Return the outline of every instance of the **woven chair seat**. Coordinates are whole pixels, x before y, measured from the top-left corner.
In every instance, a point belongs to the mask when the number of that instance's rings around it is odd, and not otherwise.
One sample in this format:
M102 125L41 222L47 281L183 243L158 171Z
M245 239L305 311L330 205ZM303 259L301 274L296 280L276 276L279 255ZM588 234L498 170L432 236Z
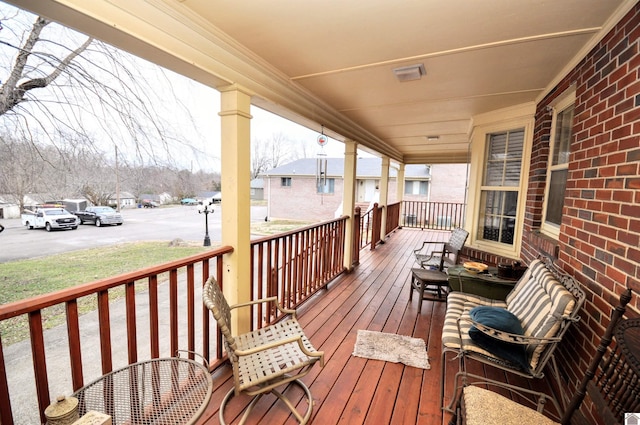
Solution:
M227 425L224 412L226 406L234 395L244 394L254 398L244 410L240 425L246 422L252 410L263 395L270 393L285 404L300 424L304 425L310 420L313 408L313 398L308 387L301 379L308 374L315 362L324 367L324 353L315 350L296 318L296 311L283 308L278 302L276 297L270 297L229 306L219 285L214 277L209 277L203 289L203 302L212 313L224 338L224 344L233 369L234 385L222 400L219 411L219 421L221 425ZM283 316L283 320L256 330L237 335L233 334L231 328L231 310L236 309L249 309L261 304L273 305ZM295 385L304 392L307 403L306 411L298 411L299 403L293 403L279 388L290 384Z
M299 345L296 341L244 356L239 356L238 365L240 390L271 381L276 376L280 376L295 371L316 361L318 358L310 357L301 350ZM297 320L290 319L255 331L237 336L236 341L240 351L248 350L278 342L291 337L301 337L304 347L311 352L316 351L304 333Z

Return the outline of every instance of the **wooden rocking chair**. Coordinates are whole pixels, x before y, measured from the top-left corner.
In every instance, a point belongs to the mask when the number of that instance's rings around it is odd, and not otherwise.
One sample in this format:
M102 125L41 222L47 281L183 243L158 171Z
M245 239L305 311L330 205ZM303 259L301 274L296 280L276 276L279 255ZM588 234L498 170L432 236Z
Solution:
M317 362L324 366L323 352L316 351L298 323L295 310L282 309L275 297L229 306L215 278L211 277L207 280L203 292L203 302L212 313L224 337L225 348L233 368L234 386L223 399L219 412L220 423L225 425L224 414L225 406L234 395L245 394L253 397L242 417L240 424L244 424L257 401L266 393L271 393L284 402L300 424L306 424L311 417L313 402L310 390L300 379L308 373L313 365ZM233 335L231 327L231 310L244 307L249 307L255 304L273 302L278 310L289 317L272 325L241 335ZM289 383L297 384L305 393L309 406L303 416L284 394L276 388Z

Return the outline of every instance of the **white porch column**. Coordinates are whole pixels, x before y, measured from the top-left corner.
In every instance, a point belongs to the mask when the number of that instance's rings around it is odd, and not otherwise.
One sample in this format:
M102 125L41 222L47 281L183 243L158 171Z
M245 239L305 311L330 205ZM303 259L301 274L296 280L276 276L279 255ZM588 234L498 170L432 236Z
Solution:
M346 223L344 247L344 266L348 271L352 271L353 255L354 233L354 220L355 198L357 170L357 143L346 139L345 144L344 177L343 202L343 214L350 216Z
M402 202L404 197L405 175L405 164L401 163L400 165L399 163L399 168L397 174L397 183L396 181L397 187L397 193L396 197L398 202Z
M405 178L405 164L401 163L398 170L397 175L397 180L396 185L397 183L396 194L397 202L402 203L404 198ZM399 225L402 226L404 225L404 219L402 216L400 219ZM403 205L401 205L400 210L403 215Z
M222 244L232 246L235 252L224 256L223 284L225 297L230 305L250 300L250 157L250 93L235 84L221 90L221 106L219 114L221 118L221 186L224 197L222 204ZM232 327L235 333L242 333L250 331L250 318L248 309L241 309L240 314L232 314Z
M388 197L389 174L390 172L390 158L387 156L382 156L381 178L379 186L380 194L380 198L379 205L384 207L383 212L381 223L381 229L380 233L381 239L384 242L386 234L387 213Z

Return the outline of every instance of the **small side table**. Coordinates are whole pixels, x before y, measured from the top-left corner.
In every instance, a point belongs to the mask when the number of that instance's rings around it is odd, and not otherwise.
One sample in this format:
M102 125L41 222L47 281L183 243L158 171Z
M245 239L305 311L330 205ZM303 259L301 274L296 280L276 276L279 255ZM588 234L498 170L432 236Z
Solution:
M213 384L211 375L204 365L189 359L177 357L154 359L133 364L109 373L80 389L73 395L79 400L78 411L80 417L91 410L105 413L111 416L113 425L120 424L150 424L161 425L192 424L201 416L208 404L212 394Z
M447 273L436 270L431 270L419 268L411 268L410 295L410 302L412 299L414 290L418 291L420 296L419 301L419 312L421 312L422 304L423 300L446 301L446 296L448 293L449 285ZM425 295L425 290L434 291L435 295Z
M497 276L497 268L491 266L486 273L470 273L462 266L454 266L448 268L449 284L452 290L478 295L487 298L504 301L507 295L513 288L518 280L501 278Z

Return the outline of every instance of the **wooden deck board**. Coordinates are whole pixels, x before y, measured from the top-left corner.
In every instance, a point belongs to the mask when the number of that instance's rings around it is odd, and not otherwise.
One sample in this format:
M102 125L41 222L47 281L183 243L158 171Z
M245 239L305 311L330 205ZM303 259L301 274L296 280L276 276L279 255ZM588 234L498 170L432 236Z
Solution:
M448 423L450 416L440 410L441 360L441 332L446 306L444 302L424 301L420 315L416 296L410 304L408 285L410 270L414 265L412 250L419 246L423 240L448 239L448 233L403 229L397 231L374 251L361 252L360 263L351 273L339 277L299 310L299 321L316 348L325 352L325 368L315 367L303 380L310 388L314 399L313 424L410 424L439 425ZM364 329L409 335L425 339L431 367L429 371L386 362L365 359L352 356L358 329ZM258 402L247 423L292 424L296 423L284 405L268 394ZM218 424L218 410L221 400L233 384L230 367L224 366L213 374L216 387L210 403L199 424ZM248 397L236 397L227 407L227 420L239 415L241 410L249 401ZM446 395L451 395L457 362L451 354L447 363ZM495 379L518 380L492 368L484 369L482 365L470 365L474 372L491 376ZM290 387L284 392L301 408L307 408L300 389Z

